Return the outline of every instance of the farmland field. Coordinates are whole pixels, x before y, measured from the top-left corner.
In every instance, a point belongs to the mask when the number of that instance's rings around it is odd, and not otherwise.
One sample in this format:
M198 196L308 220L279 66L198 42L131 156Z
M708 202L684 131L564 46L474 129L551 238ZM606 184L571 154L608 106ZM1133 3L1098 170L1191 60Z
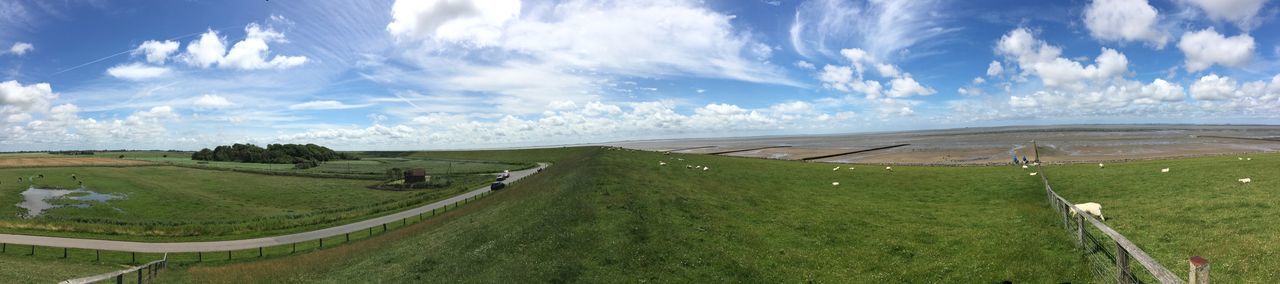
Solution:
M345 223L448 197L480 185L490 178L484 175L459 176L449 188L400 192L368 189L376 181L345 179L279 176L167 166L146 166L142 167L69 167L0 169L0 204L17 204L24 199L19 194L30 187L77 188L82 180L86 188L97 193L127 197L103 202L83 202L84 207L66 206L46 210L42 215L28 220L23 217L27 210L19 207L8 207L0 217L0 232L77 236L114 239L144 239L168 241L210 239L226 239L279 234L319 228ZM41 175L46 178L34 178L32 183L17 181Z
M618 281L693 282L919 282L986 283L1007 280L1030 283L1089 282L1089 276L1044 200L1038 179L1012 167L900 167L891 172L879 167L866 166L832 171L834 165L695 155L663 155L655 153L576 148L569 150L543 150L526 158L563 153L545 173L533 176L509 189L437 220L361 244L361 249L331 250L248 263L194 266L169 275L181 281L240 282L419 282L431 279L465 279L478 282L609 282ZM479 158L483 152L453 152L446 155ZM686 169L684 164L709 166L710 171ZM660 159L672 165L658 166Z
M213 169L315 176L322 176L365 179L387 179L386 170L393 168L407 169L412 168L425 168L429 175L459 175L489 173L530 168L534 163L503 162L457 159L443 159L420 157L402 157L395 155L373 156L356 154L363 157L359 160L339 160L325 162L316 167L307 169L295 169L293 164L275 164L214 161L199 161L190 159L191 153L187 152L138 151L136 152L98 152L95 157L118 157L123 154L126 159L170 164L180 166Z

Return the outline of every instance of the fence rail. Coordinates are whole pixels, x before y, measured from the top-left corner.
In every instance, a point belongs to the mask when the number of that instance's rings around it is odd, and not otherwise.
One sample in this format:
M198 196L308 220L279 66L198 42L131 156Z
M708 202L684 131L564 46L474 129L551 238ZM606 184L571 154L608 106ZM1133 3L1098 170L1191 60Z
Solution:
M167 253L164 258L138 266L127 269L105 273L97 275L67 280L58 283L61 284L80 284L95 283L112 279L117 283L125 283L125 275L136 272L136 283L142 283L146 280L153 280L157 275L161 269L167 267L168 261Z
M1053 190L1042 166L1037 165L1036 168L1042 180L1048 202L1062 218L1063 227L1074 235L1077 245L1081 250L1085 257L1098 262L1105 259L1099 267L1092 267L1095 275L1114 279L1118 283L1141 283L1144 278L1134 274L1130 267L1130 261L1137 261L1158 283L1173 284L1186 283L1121 234L1071 203ZM1192 271L1189 273L1192 284L1208 283L1208 262L1196 256L1191 258ZM1106 239L1100 239L1092 233L1093 229L1099 232ZM1197 272L1197 258L1201 263L1204 271Z

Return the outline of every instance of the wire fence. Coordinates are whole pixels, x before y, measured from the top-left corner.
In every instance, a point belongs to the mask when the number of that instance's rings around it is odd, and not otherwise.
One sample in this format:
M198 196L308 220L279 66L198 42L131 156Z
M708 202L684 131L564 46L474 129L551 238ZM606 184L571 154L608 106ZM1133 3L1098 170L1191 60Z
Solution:
M1049 204L1061 218L1063 227L1075 240L1075 244L1093 275L1095 282L1108 283L1153 283L1180 284L1185 282L1155 260L1125 237L1056 193L1052 188L1042 166L1037 166L1038 175L1041 177ZM1193 268L1190 274L1193 283L1207 283L1207 281L1197 281L1193 279L1207 279L1208 272L1207 263L1203 264L1203 275L1198 274L1193 260ZM1138 262L1139 266L1149 273L1134 273L1130 262Z

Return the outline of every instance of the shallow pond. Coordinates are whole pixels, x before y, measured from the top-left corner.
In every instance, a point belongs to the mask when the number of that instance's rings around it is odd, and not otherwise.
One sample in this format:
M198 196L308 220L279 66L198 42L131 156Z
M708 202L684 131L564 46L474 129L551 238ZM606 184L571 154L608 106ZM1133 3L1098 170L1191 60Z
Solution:
M16 205L27 210L27 214L19 214L25 218L33 218L38 216L48 209L70 206L80 208L86 208L92 206L94 202L104 202L112 200L123 199L128 197L118 194L106 194L94 192L83 187L76 189L53 189L30 187L22 193L24 200ZM50 202L59 199L71 200L75 202L59 204L54 204Z

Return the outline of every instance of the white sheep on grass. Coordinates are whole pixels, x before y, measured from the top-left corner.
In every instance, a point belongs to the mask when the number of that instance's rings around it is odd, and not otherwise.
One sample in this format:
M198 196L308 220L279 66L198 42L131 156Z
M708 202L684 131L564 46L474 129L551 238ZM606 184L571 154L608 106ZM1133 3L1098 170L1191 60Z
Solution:
M1251 178L1241 178L1243 179L1238 179L1239 182L1243 184L1251 183Z
M1103 168L1106 166L1102 163L1100 163L1098 164L1099 168Z
M885 170L891 171L893 170L891 166L887 166L886 165Z
M1032 172L1028 175L1032 176L1036 176L1037 174L1037 172Z
M1074 205L1078 210L1083 211L1089 214L1099 218L1103 221L1106 220L1101 211L1102 206L1099 203L1090 202L1086 203L1078 204ZM1077 212L1076 210L1071 210L1072 218L1076 216Z
M837 182L832 182L833 187L834 186L837 186L841 183Z
M840 168L838 165L836 168L835 166L832 170L832 171L836 171L840 169Z
M708 171L709 169L709 167L704 167L702 168L704 171Z
M662 161L659 161L659 165L662 166L668 165L667 164L667 163Z
M1164 168L1160 170L1162 171L1161 172L1163 173L1167 173L1171 170L1168 168Z

